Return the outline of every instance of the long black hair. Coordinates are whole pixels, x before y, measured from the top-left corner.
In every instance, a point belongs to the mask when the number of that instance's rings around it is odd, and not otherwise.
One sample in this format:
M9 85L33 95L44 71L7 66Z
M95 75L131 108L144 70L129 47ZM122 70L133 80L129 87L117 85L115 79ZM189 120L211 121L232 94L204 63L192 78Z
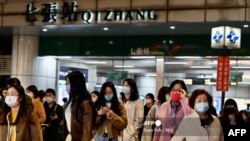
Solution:
M163 104L165 101L166 103L166 96L169 92L170 94L170 88L165 86L162 86L159 91L157 97L160 103Z
M121 114L120 107L120 103L117 96L117 92L115 87L113 83L111 82L107 82L103 83L103 84L100 91L100 95L96 103L97 103L97 107L98 111L101 107L105 107L106 106L106 102L107 102L104 96L105 96L105 91L107 87L111 88L113 93L113 98L111 100L111 105L110 109L116 114L120 116ZM106 120L106 118L105 114L104 116L101 116L101 121L100 125L104 120L105 118Z
M238 110L238 106L235 100L233 99L227 99L225 102L223 109L223 111L220 117L221 120L221 124L225 126L229 126L230 125L229 114L229 113L224 110L226 109L228 105L234 106L235 110L235 112L234 112L236 124L242 124L244 123L243 119Z
M86 87L86 83L84 75L79 71L75 71L70 73L64 78L67 79L67 77L70 83L70 91L69 96L70 98L69 97L70 101L72 98L76 98L82 100L91 100L91 97Z
M139 99L139 94L135 80L131 79L132 78L128 78L124 80L123 83L123 85L126 81L127 82L131 89L130 91L131 91L130 99L128 100L134 101L138 99Z
M95 115L96 111L94 109L94 105L91 100L91 97L86 87L86 83L84 75L79 71L74 71L70 73L65 77L65 80L69 79L70 85L69 100L67 104L66 103L66 108L71 101L72 103L71 107L72 109L72 115L78 119L76 119L81 125L83 124L81 112L82 109L80 108L83 101L84 100L89 100L91 103L91 107L94 114ZM94 115L93 118L93 122L95 121L95 117Z

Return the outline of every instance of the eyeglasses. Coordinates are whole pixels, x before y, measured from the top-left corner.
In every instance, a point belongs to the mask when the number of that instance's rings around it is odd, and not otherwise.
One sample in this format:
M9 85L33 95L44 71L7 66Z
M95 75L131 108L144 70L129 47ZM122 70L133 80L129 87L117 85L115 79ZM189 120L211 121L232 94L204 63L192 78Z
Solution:
M7 91L6 96L19 96L18 93L8 93Z

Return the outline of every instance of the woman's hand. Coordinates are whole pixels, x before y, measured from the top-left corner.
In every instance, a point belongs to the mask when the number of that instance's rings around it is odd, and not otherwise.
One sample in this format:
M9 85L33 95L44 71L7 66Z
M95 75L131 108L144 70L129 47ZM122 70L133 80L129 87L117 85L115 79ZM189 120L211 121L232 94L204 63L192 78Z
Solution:
M98 115L105 115L106 113L104 109L104 107L101 107L99 111L98 109Z
M110 109L106 107L103 107L103 111L104 111L108 119L111 119L113 114L113 111Z

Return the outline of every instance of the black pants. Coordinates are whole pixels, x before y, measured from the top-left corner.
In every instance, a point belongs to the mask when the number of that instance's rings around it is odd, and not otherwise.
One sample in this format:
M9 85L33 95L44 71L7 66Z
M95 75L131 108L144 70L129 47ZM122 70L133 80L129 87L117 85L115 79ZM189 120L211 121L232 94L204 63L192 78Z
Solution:
M60 131L58 126L58 128L54 127L49 127L43 134L43 141L63 141L63 135Z

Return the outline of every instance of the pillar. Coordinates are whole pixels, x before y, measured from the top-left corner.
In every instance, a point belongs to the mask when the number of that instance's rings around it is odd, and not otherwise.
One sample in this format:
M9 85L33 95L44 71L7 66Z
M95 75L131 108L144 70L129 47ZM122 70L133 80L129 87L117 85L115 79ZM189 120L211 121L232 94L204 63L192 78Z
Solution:
M162 56L160 56L156 58L156 91L155 95L157 98L157 95L160 89L164 84L164 57Z
M34 75L33 73L34 67L36 63L36 59L35 59L38 55L39 38L38 36L28 35L15 35L13 36L12 55L12 66L11 77L16 77L20 80L22 85L26 88L27 86L32 84L33 77Z
M16 77L20 80L23 87L25 88L30 85L35 85L39 89L46 90L47 88L51 88L56 89L56 81L57 61L55 58L51 57L40 57L38 56L39 50L39 36L40 35L15 33L13 36L12 55L12 64L11 77Z

